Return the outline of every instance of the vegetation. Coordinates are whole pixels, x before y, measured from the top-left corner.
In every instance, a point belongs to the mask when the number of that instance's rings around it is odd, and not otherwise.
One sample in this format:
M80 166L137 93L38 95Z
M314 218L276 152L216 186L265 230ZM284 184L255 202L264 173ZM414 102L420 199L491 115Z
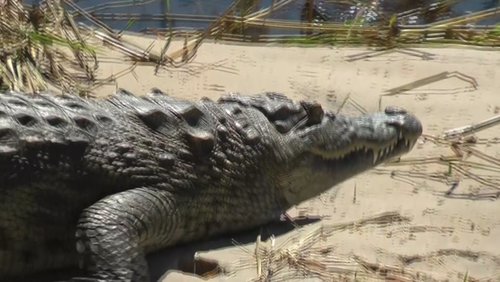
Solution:
M121 33L115 31L104 24L98 19L85 12L71 1L61 0L44 0L37 6L27 6L20 0L6 0L0 2L0 91L8 90L29 92L34 93L50 89L86 95L92 94L93 90L103 84L111 82L117 77L98 78L96 74L98 69L98 52L110 47L115 49L130 58L132 71L136 62L175 66L179 66L190 61L199 45L203 37L198 35L194 40L186 41L182 49L173 53L169 57L165 53L170 41L164 47L160 55L147 50L143 50L121 39ZM65 5L84 15L95 26L77 25ZM177 32L172 32L169 38L177 36ZM132 19L129 25L133 25Z
M0 90L10 89L17 91L37 92L52 88L84 94L91 92L98 86L114 78L97 79L96 74L98 63L97 52L103 48L114 48L129 57L132 62L151 63L158 67L167 66L177 67L190 61L204 38L229 41L311 45L359 45L392 48L408 45L436 44L443 45L456 44L478 46L500 47L500 25L477 25L482 20L498 17L499 11L497 7L454 18L446 17L447 13L456 0L443 0L438 3L390 15L378 10L373 1L348 1L336 0L330 1L344 6L357 5L359 11L352 20L339 22L317 13L313 0L308 0L303 8L301 21L274 19L272 15L292 5L296 0L275 0L269 7L262 7L262 0L236 0L218 17L204 15L172 14L170 1L162 0L164 11L157 15L121 14L100 13L104 9L132 5L131 1L119 1L102 3L94 7L82 9L70 0L44 0L36 7L27 6L20 0L5 0L0 2ZM168 26L164 28L146 28L143 32L166 36L167 42L159 54L154 54L150 49L144 50L121 39L122 32L111 29L103 23L105 19L127 20L126 29L133 28L136 23L143 19L164 21ZM207 22L207 28L201 31L183 28L174 28L172 23L177 20ZM182 37L185 43L182 49L172 52L167 56L167 50L174 37ZM412 18L423 18L427 24L409 24ZM76 21L84 20L92 25L76 25ZM373 13L378 15L375 20L368 20ZM155 1L138 1L145 4Z
M106 8L103 4L91 9L96 17L109 20L121 20L126 19L145 20L191 21L213 23L207 31L210 38L228 41L247 42L307 44L350 45L364 45L391 48L404 45L427 44L453 44L483 46L500 47L499 24L494 25L482 24L484 20L498 18L500 13L499 7L495 7L464 15L452 17L450 11L453 5L457 4L458 0L445 0L437 1L433 4L425 4L430 1L416 1L422 6L393 14L388 14L379 6L373 5L374 1L348 1L336 0L323 2L336 3L347 10L351 6L356 6L358 11L353 19L348 20L334 19L329 19L315 11L314 0L308 0L303 8L301 21L277 19L273 16L290 7L298 1L294 0L276 0L269 6L262 6L262 0L236 0L223 15L218 17L206 15L178 14L169 11L159 14L150 14L146 15L136 14L105 13L99 11ZM172 31L172 27L165 28L144 28L145 33L166 34ZM180 28L184 33L188 34L197 32ZM418 19L426 24L415 24L413 19Z
M45 1L39 6L28 9L18 0L1 1L0 16L0 87L18 91L25 91L34 92L47 89L50 85L63 90L84 91L94 81L97 64L94 47L88 45L84 37L72 19L57 1Z

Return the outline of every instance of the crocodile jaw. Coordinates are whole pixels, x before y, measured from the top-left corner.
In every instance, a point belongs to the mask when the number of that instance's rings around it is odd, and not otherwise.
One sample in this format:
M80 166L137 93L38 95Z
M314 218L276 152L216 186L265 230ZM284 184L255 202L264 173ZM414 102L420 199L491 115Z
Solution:
M400 132L398 138L391 141L381 146L364 144L360 143L360 144L350 146L338 152L330 152L324 151L314 148L310 150L312 154L326 162L329 166L348 165L353 162L357 162L361 161L368 164L374 166L385 161L399 156L410 151L416 143L417 139L413 137L404 137Z
M307 133L312 139L307 140L308 145L301 156L297 158L287 172L280 176L280 187L288 203L292 206L318 195L349 178L372 168L386 161L400 156L408 152L412 149L422 132L422 125L413 115L407 114L405 110L388 108L385 113L378 113L357 118L335 117L326 117L321 126Z

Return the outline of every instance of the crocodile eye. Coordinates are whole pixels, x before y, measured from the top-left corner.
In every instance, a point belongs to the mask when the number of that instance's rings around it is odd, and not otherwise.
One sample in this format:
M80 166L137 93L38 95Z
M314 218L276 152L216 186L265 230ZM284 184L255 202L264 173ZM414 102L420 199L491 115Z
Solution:
M301 102L302 107L306 110L307 114L307 125L320 124L323 119L325 113L321 105L321 104L314 102L315 103L308 102L302 101L304 102Z

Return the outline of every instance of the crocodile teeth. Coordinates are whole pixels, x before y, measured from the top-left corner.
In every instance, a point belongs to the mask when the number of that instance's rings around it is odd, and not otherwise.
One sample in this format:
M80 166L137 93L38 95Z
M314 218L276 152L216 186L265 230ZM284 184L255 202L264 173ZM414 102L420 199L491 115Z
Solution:
M409 144L409 148L412 148L415 144L417 141L418 140L412 140L414 141L410 141Z
M378 157L378 151L373 150L373 163L374 165L377 161Z

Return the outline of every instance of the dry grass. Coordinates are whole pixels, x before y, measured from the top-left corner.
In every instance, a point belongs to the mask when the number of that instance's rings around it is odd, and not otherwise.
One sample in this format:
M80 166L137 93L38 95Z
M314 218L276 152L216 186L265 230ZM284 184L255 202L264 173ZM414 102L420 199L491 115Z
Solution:
M351 222L321 226L307 233L301 232L277 246L274 238L264 243L258 238L254 251L242 248L249 256L235 263L233 267L238 269L253 268L257 269L256 278L252 281L299 281L306 278L316 278L323 281L414 281L427 278L425 274L406 269L400 265L386 265L369 262L361 257L337 255L335 251L328 244L322 243L338 232L358 230L372 226L379 228L385 228L399 226L407 226L410 219L396 212L387 212Z
M180 35L173 31L167 36L167 41L160 53L154 53L151 47L144 49L122 39L121 33L114 31L103 23L69 0L46 0L36 7L27 7L19 0L0 0L0 90L10 90L34 93L50 89L56 89L60 92L70 92L85 96L93 94L98 88L104 84L112 83L118 77L132 71L137 63L156 65L157 69L161 67L179 67L191 61L206 34L202 32L189 36L181 35L185 42L181 49L171 51L167 54L172 38ZM100 78L97 74L99 60L103 57L97 57L97 53L104 54L108 47L121 53L130 61L130 68L122 73L118 73L111 77ZM94 25L76 24L72 16L63 6L67 5L79 12Z
M86 88L94 81L97 64L94 47L88 45L85 36L82 35L72 19L62 7L61 3L56 0L43 1L39 6L32 9L23 6L22 1L16 0L5 0L0 2L0 34L2 38L0 42L0 85L4 88L20 91L34 92L48 89L51 86L66 91L85 92Z
M384 15L376 1L350 1L334 0L329 2L343 4L347 7L356 5L361 8L353 20L346 22L317 21L313 20L307 21L280 20L270 18L271 14L285 8L296 1L292 0L275 0L271 6L256 10L257 5L250 2L260 2L249 0L234 1L233 8L217 19L218 24L212 26L209 30L210 37L228 41L274 43L348 45L364 45L389 48L418 44L453 44L483 46L500 46L500 25L493 26L477 24L482 20L500 17L500 8L493 8L480 11L462 16L446 18L451 6L456 4L457 0L443 0L433 4L391 15ZM149 19L192 20L210 22L216 22L215 17L186 14L168 14L147 15ZM95 15L108 19L122 19L126 18L138 20L142 15L100 13ZM415 17L425 20L430 23L421 25L409 24L410 19ZM288 35L268 34L268 29L281 30ZM375 22L366 21L370 14L381 15ZM145 29L149 33L165 33L163 29ZM248 34L248 29L261 30L262 34ZM291 30L296 35L289 35Z
M493 8L464 16L437 21L424 25L406 25L407 18L415 16L424 18L445 12L456 1L444 0L437 5L410 10L389 17L385 16L375 23L368 23L364 20L369 12L377 12L377 5L354 1L347 1L352 5L356 4L364 5L353 21L348 23L322 22L302 22L270 19L272 13L285 8L295 0L276 0L268 7L257 9L258 1L239 0L233 2L221 16L214 18L196 15L162 15L161 19L174 20L178 18L200 20L210 22L207 28L201 31L176 30L172 28L154 30L155 34L164 36L168 39L159 54L152 53L152 48L143 49L123 40L120 32L114 31L102 22L103 15L96 11L91 15L88 11L81 8L70 0L45 0L37 7L27 7L19 0L0 0L0 90L10 89L16 91L35 92L53 88L66 92L71 92L85 95L94 91L103 84L112 82L117 77L97 78L98 59L95 54L101 49L112 48L121 52L130 59L131 67L128 71L132 71L136 63L156 64L156 70L161 67L177 67L189 63L205 38L243 42L249 41L300 44L323 44L346 45L360 44L388 48L399 47L408 44L460 44L486 46L500 46L500 26L468 26L481 20L499 16L499 10ZM248 37L245 32L250 28L295 31L297 35L289 36L259 34ZM172 38L181 37L186 41L181 49L168 52ZM78 15L91 22L92 26L74 23L73 17ZM121 15L133 21L134 15ZM71 8L71 14L64 9L64 4ZM119 18L119 14L112 15Z

